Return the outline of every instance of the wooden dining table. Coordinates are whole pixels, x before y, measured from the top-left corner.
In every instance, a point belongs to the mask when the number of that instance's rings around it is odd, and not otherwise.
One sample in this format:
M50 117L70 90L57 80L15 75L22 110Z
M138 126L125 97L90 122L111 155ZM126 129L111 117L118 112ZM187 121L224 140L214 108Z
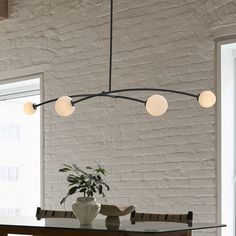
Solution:
M190 231L211 229L224 227L227 226L223 224L205 223L199 223L187 224L181 223L159 222L139 222L133 225L132 225L130 221L122 221L121 225L117 228L107 228L103 219L99 220L95 220L92 226L85 226L81 227L77 219L67 219L51 218L39 220L33 217L7 217L3 218L0 218L0 236L6 236L9 234L39 235L49 236L160 236L177 236L186 235L186 231Z

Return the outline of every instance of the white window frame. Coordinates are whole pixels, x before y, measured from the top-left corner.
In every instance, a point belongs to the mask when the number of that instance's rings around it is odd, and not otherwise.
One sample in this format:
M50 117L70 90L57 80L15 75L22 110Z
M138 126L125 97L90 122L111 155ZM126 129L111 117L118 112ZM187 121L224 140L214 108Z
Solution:
M216 83L217 89L217 119L216 123L217 129L217 140L216 144L217 158L217 223L223 223L227 224L227 222L221 222L222 220L222 196L221 198L222 190L222 185L221 183L222 179L221 177L222 173L221 168L222 158L221 154L222 150L222 144L221 140L222 136L221 129L222 131L222 121L221 117L222 113L221 106L222 100L221 95L222 85L221 80L222 82L221 74L222 70L221 65L221 57L222 59L221 50L222 46L225 45L229 44L236 43L236 35L232 35L232 36L223 37L218 39L216 39L216 71L217 85ZM236 221L235 223L236 215L236 202L235 204L236 197L234 200L234 225L233 227L236 235ZM234 67L236 72L236 58L234 58ZM236 161L235 161L234 162L234 176L236 176L235 169L236 171L235 165ZM218 233L217 235L220 236L222 235L222 228ZM234 194L236 190L235 179L234 179ZM235 155L234 153L234 160L235 160ZM236 93L236 87L235 89L234 87L235 91ZM236 74L235 77L236 79ZM236 107L235 110L236 112Z
M44 207L45 203L44 202L45 185L44 184L44 159L43 155L44 147L45 146L44 143L45 142L44 137L44 110L42 105L40 112L40 206L38 207ZM0 85L17 82L21 81L34 79L39 78L40 82L40 101L41 103L44 99L44 74L42 73L36 73L34 74L17 76L18 77L12 77L0 79ZM30 93L24 93L29 96L32 94ZM22 111L23 113L23 108Z

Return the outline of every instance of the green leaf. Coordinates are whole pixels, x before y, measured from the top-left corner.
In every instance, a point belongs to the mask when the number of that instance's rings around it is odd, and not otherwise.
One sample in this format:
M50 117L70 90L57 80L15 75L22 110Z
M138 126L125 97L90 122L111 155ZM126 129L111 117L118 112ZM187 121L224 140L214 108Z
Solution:
M100 185L98 186L99 194L102 194L103 190L103 189L102 185Z
M110 187L104 182L101 183L106 186L107 190L110 190Z
M87 193L88 197L92 197L93 196L93 192L89 190L88 192L87 190Z
M68 176L67 181L72 184L76 184L80 182L76 179L77 178L69 177Z
M100 167L94 170L98 173L103 173L101 174L105 175L105 169L104 169L99 166Z
M87 188L84 188L80 189L79 193L80 192L86 192Z
M63 168L58 170L60 171L58 172L67 172L72 170L68 168Z
M69 195L67 195L61 200L60 204L66 203L65 202L66 200Z
M79 172L80 171L79 167L78 167L74 164L72 164L73 171L75 172Z
M75 193L78 188L77 186L75 187L71 187L73 188L69 189L69 194L71 195Z
M88 169L92 170L94 168L87 166L86 169Z
M95 194L96 192L95 186L91 186L91 189Z
M72 166L65 164L62 165L70 169L71 170L73 170Z

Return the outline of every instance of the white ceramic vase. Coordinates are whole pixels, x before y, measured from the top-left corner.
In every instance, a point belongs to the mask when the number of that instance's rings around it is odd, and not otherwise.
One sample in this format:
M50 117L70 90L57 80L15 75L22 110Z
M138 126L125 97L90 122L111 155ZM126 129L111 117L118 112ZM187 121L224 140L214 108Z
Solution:
M79 221L81 226L91 225L98 214L100 210L101 206L101 204L97 203L95 198L91 197L79 197L76 202L72 204L72 208L75 215Z

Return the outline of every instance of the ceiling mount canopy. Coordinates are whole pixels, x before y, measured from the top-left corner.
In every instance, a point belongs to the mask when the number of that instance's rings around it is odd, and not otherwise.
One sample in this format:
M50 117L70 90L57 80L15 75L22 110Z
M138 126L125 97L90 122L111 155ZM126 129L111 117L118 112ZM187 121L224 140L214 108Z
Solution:
M114 99L123 99L136 102L141 103L145 106L148 113L153 116L160 116L164 114L167 110L168 106L168 102L162 95L156 94L150 96L147 100L143 100L133 97L124 95L128 92L138 92L142 91L153 92L162 92L173 93L192 97L198 100L199 103L202 107L207 108L212 107L216 101L216 97L214 93L210 91L204 91L199 94L194 94L186 92L174 90L158 88L128 88L116 90L112 90L112 55L113 27L113 0L110 0L111 5L110 12L110 41L109 64L109 80L108 91L102 91L98 93L90 94L82 94L66 96L45 101L41 103L37 104L32 103L28 101L24 106L24 112L29 115L35 114L37 107L50 103L55 102L55 110L58 115L65 117L69 116L73 114L75 110L75 105L84 101L98 97L106 97Z

